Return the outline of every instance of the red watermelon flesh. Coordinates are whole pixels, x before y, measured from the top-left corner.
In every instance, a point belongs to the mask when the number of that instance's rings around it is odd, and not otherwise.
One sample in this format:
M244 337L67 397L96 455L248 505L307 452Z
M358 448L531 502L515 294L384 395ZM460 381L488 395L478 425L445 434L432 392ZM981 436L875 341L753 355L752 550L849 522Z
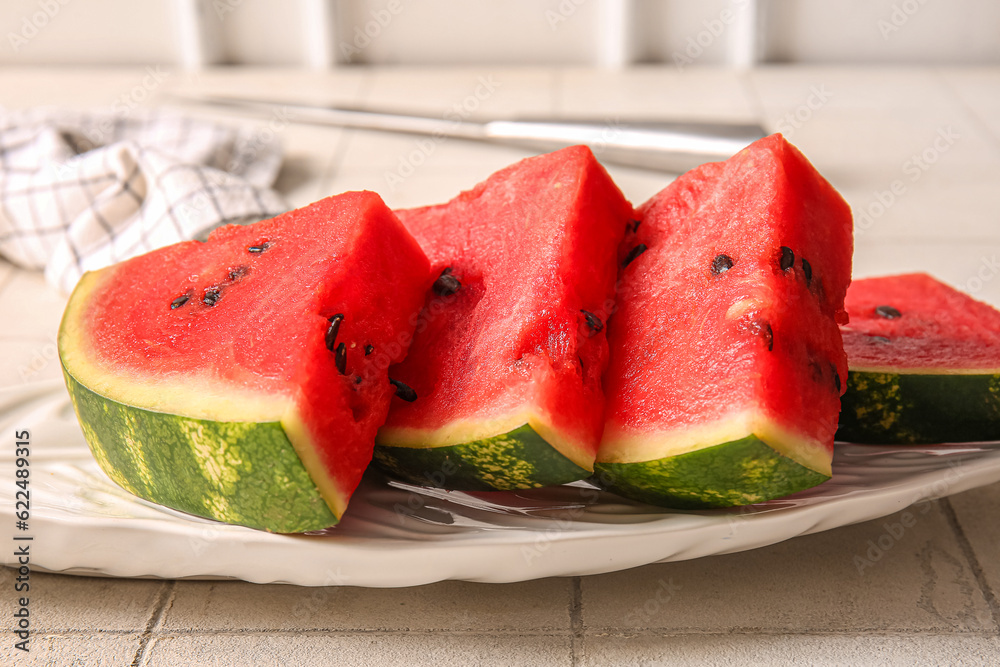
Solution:
M850 442L880 444L914 444L992 441L1000 440L1000 312L923 273L858 280L851 285L846 302L851 322L841 327L850 370L842 405L837 439Z
M215 230L206 241L176 244L83 277L64 316L60 347L66 373L89 391L130 408L121 427L153 413L178 415L180 427L171 436L196 431L202 435L180 447L204 448L214 423L279 423L332 512L339 518L370 460L376 431L384 420L394 390L387 380L387 366L402 359L427 285L428 263L419 246L375 193L352 191L250 226L228 226ZM249 440L235 453L204 475L236 478L245 473L247 461L256 444ZM170 480L169 465L158 471L144 461L143 475L162 476L144 485L149 497L168 490L173 498L184 493L167 487L185 480ZM129 433L120 434L112 423L93 439L134 444ZM149 459L158 443L140 443L132 455ZM339 328L330 341L331 318L340 315ZM91 442L100 461L107 457L102 444ZM205 460L218 459L219 451L202 451ZM258 490L266 501L268 487ZM226 520L228 516L199 512Z
M577 146L518 162L445 204L396 212L428 255L437 290L430 292L408 357L389 374L414 389L417 397L411 404L395 398L386 425L380 430L376 457L396 473L419 482L443 465L451 488L516 488L569 481L589 475L603 426L603 394L600 381L608 359L604 321L613 303L617 248L633 210L588 148ZM461 287L452 294L446 284L453 280Z
M926 274L911 274L856 280L848 291L846 301L850 322L841 328L851 370L880 371L895 373L955 373L959 372L996 373L1000 370L1000 313L990 305L980 302Z
M620 254L634 257L622 271L619 309L610 322L611 361L605 383L608 399L607 422L598 462L605 484L624 494L659 504L696 507L747 504L816 484L830 475L833 439L846 363L837 323L846 319L843 303L851 272L852 224L849 206L800 153L777 134L751 145L726 162L706 164L682 176L640 208L640 227L627 235Z

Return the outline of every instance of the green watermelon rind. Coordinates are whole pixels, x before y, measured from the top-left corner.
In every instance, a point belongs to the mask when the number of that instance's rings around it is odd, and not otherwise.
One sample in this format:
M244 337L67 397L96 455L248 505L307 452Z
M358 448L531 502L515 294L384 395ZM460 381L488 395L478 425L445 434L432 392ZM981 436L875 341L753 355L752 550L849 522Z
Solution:
M836 440L864 444L927 444L1000 440L1000 374L936 373L932 374L850 370L843 399Z
M628 498L649 504L677 509L708 509L747 505L782 497L820 484L830 479L828 475L815 471L781 454L754 434L743 438L655 460L634 462L597 462L592 480L603 488Z
M300 459L280 422L241 422L197 419L126 405L91 391L63 368L67 387L89 446L102 470L119 486L137 496L153 503L201 517L281 533L295 533L326 528L338 523Z
M579 466L561 453L543 438L530 425L526 424L506 433L461 444L425 448L376 445L374 459L378 466L392 476L413 484L466 491L505 491L563 484L587 478L593 472Z

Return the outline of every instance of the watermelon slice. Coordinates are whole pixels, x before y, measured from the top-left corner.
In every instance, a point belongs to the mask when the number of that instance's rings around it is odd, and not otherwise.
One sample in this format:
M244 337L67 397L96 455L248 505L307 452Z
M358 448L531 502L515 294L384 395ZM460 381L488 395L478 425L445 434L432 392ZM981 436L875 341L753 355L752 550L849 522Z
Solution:
M402 358L427 286L428 262L415 242L375 193L346 193L253 225L223 227L213 232L206 243L186 241L84 276L69 300L60 331L59 348L66 382L88 443L103 470L124 489L150 501L200 516L282 533L324 528L338 522L371 457L375 431L384 420L394 390L387 378L388 365Z
M960 292L924 273L857 280L848 291L846 303L851 322L841 328L850 367L837 439L858 443L907 444L1000 440L1000 312Z
M588 148L579 146L520 161L445 204L396 212L429 256L434 284L417 325L417 332L408 358L389 372L404 388L394 400L386 425L379 431L375 459L392 474L415 483L467 490L502 490L558 484L589 476L602 430L603 395L600 383L608 355L604 321L613 304L617 248L633 210Z
M800 153L777 134L752 144L726 162L706 164L682 176L641 207L639 228L630 230L622 247L620 309L610 321L611 360L605 382L608 399L606 428L598 460L596 482L623 495L668 507L701 508L748 504L775 498L821 483L831 475L832 446L846 361L836 321L846 319L842 303L851 276L852 224L849 206Z

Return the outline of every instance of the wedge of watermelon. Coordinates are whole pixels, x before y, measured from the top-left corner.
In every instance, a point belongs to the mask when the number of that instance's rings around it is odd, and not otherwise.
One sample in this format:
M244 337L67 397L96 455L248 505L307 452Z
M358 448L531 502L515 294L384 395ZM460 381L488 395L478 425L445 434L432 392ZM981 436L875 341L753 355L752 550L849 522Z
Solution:
M602 376L608 360L604 321L613 304L617 248L633 210L588 148L580 146L520 161L445 204L396 212L430 257L434 289L429 293L408 358L389 372L402 388L379 435L375 458L389 472L413 483L471 490L517 489L563 483L590 475L603 424Z
M878 444L911 444L1000 440L1000 312L987 304L982 303L923 273L858 280L851 285L846 302L850 323L841 327L850 371L836 438L850 442Z
M756 503L815 485L831 476L832 446L846 361L837 323L846 319L842 304L851 273L852 225L850 207L795 148L777 134L752 144L726 162L706 164L682 176L640 208L640 224L628 234L622 249L620 308L610 321L611 362L604 382L608 398L607 421L597 465L597 482L623 495L656 504L682 508L720 507Z
M66 382L87 440L101 468L123 488L147 500L195 515L277 532L297 532L336 524L371 457L375 431L384 420L393 391L385 369L404 355L427 285L428 262L416 243L375 193L347 193L251 226L226 226L213 232L206 243L190 242L170 246L83 277L70 298L60 330L59 346Z

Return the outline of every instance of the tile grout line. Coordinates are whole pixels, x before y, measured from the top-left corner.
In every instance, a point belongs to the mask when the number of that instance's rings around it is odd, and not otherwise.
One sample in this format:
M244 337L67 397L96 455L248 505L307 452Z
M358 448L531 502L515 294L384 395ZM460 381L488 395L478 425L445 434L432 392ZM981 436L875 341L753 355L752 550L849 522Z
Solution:
M975 580L981 591L990 610L993 622L996 627L996 631L1000 631L1000 604L987 579L977 556L958 518L949 498L941 498L940 505L943 513L956 538L958 544L972 571Z
M9 335L0 333L0 342L23 343L45 343L56 342L57 336L53 334L33 335Z
M897 246L904 245L911 246L932 245L937 248L943 245L962 246L974 245L978 246L995 244L999 243L995 237L978 236L960 237L912 236L900 236L887 235L883 236L869 236L865 242L865 246L882 245L892 245Z
M585 656L584 645L584 632L582 610L582 580L580 576L571 577L569 609L571 636L571 667L579 667L583 662Z
M551 71L550 77L550 95L548 103L550 114L553 118L562 118L564 113L565 81L565 73L561 68L556 68Z
M140 638L139 645L129 667L141 667L148 662L148 650L151 646L151 640L155 631L161 627L167 611L171 606L176 593L177 581L173 580L166 584L162 590L152 613Z
M764 629L757 627L739 627L706 631L697 629L651 628L643 629L607 626L591 628L603 637L744 637L816 637L861 636L913 638L918 637L964 637L997 638L999 633L995 629L960 631L952 631L942 628L927 628L887 629L875 627L828 629L811 628L802 630ZM432 629L422 630L409 630L388 628L372 629L287 628L283 629L173 629L165 630L161 627L150 630L155 639L187 637L237 637L244 638L254 636L287 637L305 637L309 636L346 638L372 636L440 637L459 638L469 637L510 638L523 637L565 639L565 630L556 629L544 631L510 629L505 631ZM90 630L49 628L37 631L37 636L46 637L126 637L136 635L134 630ZM10 635L12 630L0 633Z
M770 124L767 120L767 114L761 93L753 79L752 72L748 70L737 75L742 87L742 92L745 99L756 116L759 124L768 132L770 132Z
M981 630L957 632L942 628L897 630L889 630L878 628L852 629L854 628L791 630L776 628L766 629L747 627L702 631L689 629L679 630L672 628L650 628L642 629L632 628L599 627L591 629L602 638L630 638L641 637L664 638L758 638L762 637L773 638L801 637L808 638L869 637L884 638L888 637L905 638L946 637L977 638L998 638L998 633L994 630Z
M338 175L342 170L344 158L358 131L353 128L343 128L340 135L337 140L334 148L333 155L317 182L318 196L321 198L339 193L331 192L331 187Z
M5 289L13 282L15 275L18 272L16 271L23 270L16 267L11 267L7 274L0 279L0 295L2 295Z
M318 180L319 198L330 195L331 186L342 169L345 156L357 133L357 128L341 128L341 134L337 139L332 158L328 162ZM351 103L354 106L361 108L365 107L374 85L375 73L368 72L362 79Z

